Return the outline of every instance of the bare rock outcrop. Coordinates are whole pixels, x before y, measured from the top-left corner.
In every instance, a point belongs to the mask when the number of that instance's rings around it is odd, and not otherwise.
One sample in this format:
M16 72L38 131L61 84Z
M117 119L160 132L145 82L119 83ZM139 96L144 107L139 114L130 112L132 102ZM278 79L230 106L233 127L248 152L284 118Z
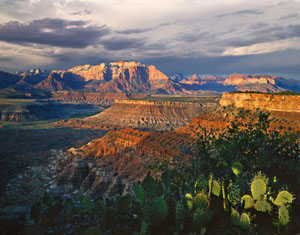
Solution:
M113 106L94 116L79 120L70 121L65 124L81 127L86 127L100 129L124 128L128 127L145 129L168 130L181 127L187 125L195 117L217 107L218 105L218 98L212 98L211 102L200 103L178 102L158 101L136 100L116 100Z

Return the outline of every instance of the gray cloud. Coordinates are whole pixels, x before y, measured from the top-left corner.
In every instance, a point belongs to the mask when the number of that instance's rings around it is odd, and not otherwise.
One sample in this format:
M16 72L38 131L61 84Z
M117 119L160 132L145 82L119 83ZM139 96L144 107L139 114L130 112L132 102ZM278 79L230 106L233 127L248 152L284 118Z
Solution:
M196 33L190 32L189 31L187 32L181 33L177 38L178 40L190 43L195 42L201 40L210 38L210 40L214 38L215 36L211 34L211 33L207 31L199 32L194 32Z
M195 73L200 74L224 74L241 73L256 74L254 73L263 74L275 74L273 73L282 74L288 74L292 76L290 78L300 79L300 69L297 63L300 58L300 51L295 50L293 51L285 51L256 55L234 56L214 56L216 57L206 56L189 58L171 57L158 57L142 60L143 63L150 64L155 64L160 70L168 75L172 75L179 72L186 74L191 74ZM294 61L294 63L287 64L286 61Z
M223 45L228 46L238 47L247 46L259 43L270 42L278 40L281 40L300 37L300 24L296 25L289 25L285 27L281 26L276 26L259 29L252 32L250 37L248 36L245 38L242 34L242 36L226 40L223 41Z
M85 10L74 12L69 15L79 15L80 16L85 15L89 15L93 12L91 10L85 9Z
M293 13L295 14L291 14L280 17L280 20L285 20L290 19L299 18L300 15L297 13Z
M131 29L121 30L117 30L116 33L128 35L131 34L137 34L144 33L150 31L154 29L154 27L151 27L147 28Z
M111 37L113 38L102 40L101 42L103 45L105 49L114 51L118 50L131 49L135 49L142 48L145 44L145 39L137 38L119 37Z
M7 23L0 25L0 40L11 43L19 44L23 45L24 44L32 43L41 44L60 47L79 48L84 48L90 45L95 45L99 40L99 38L110 33L110 31L105 25L101 26L93 26L89 25L84 21L70 21L62 19L58 19L44 18L46 19L34 20L27 23L21 23L17 21L11 21Z
M263 22L259 22L259 23L254 24L251 26L252 27L250 28L255 30L263 28L269 26L268 24Z
M264 11L256 9L246 9L248 10L243 10L229 13L225 13L217 15L216 18L220 18L230 16L248 15L259 15L264 14Z
M166 23L162 23L153 27L140 28L130 29L121 30L117 30L116 33L128 35L131 34L138 34L147 32L157 29L161 27L169 26L172 23L167 22Z

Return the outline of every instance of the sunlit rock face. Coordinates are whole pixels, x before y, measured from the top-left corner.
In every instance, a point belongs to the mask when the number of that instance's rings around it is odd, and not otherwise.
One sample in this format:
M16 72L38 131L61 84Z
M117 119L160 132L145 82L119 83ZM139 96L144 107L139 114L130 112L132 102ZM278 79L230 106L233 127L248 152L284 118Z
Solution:
M76 89L80 89L84 88L86 91L107 92L118 92L116 93L129 92L133 93L142 92L146 92L152 90L158 90L163 93L168 94L172 94L185 93L179 85L172 81L164 74L153 65L147 66L138 62L130 61L116 61L118 62L107 63L103 63L94 66L90 65L84 65L76 66L66 71L53 71L46 79L35 85L36 88L52 90L52 91Z
M236 87L236 90L243 91L249 90L250 91L271 92L278 92L286 90L282 87L281 87L276 84L276 79L280 78L278 76L258 75L250 75L236 74L232 74L225 79L224 84L225 86L231 85Z
M256 108L264 109L269 111L273 111L296 112L300 112L300 96L282 95L262 94L240 93L224 93L219 103L223 106L234 105L239 108L252 109L258 109Z
M219 105L218 102L219 98L211 98L210 102L201 103L179 102L158 101L136 100L116 100L113 106L96 115L79 120L71 120L65 124L79 127L87 127L96 129L117 128L123 128L128 127L144 129L165 130L169 130L181 127L187 125L190 121L197 116L215 108Z

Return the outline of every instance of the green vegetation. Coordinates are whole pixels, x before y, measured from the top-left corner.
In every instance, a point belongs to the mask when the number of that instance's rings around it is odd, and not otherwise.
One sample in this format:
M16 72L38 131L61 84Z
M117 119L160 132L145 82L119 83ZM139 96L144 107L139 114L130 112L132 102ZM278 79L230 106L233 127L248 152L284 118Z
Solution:
M299 222L299 199L293 195L299 195L300 183L299 144L295 135L282 135L278 132L269 130L270 119L268 114L261 112L253 114L241 110L234 121L221 133L209 132L202 128L197 142L191 151L197 154L189 160L179 159L169 164L162 164L158 162L156 172L161 176L155 179L149 175L142 182L135 184L131 194L110 199L97 199L93 201L82 195L78 201L64 200L54 201L50 195L46 195L32 206L30 216L24 217L24 230L31 234L38 234L50 231L55 234L70 233L101 234L281 234L295 234L300 231Z

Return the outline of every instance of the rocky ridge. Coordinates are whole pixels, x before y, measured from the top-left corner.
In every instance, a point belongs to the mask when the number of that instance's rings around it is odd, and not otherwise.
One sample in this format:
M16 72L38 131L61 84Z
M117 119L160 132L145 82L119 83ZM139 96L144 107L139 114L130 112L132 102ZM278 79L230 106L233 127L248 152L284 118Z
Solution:
M294 95L296 96L290 95L277 95L269 94L247 93L224 93L219 103L223 106L234 105L238 108L251 109L258 109L256 108L264 109L270 111L295 112L300 113L300 96Z
M193 118L217 107L218 105L218 98L215 98L215 100L210 102L202 103L177 102L161 101L135 100L115 100L115 104L111 107L96 115L79 120L71 120L63 124L83 128L108 129L129 127L145 129L164 130L168 130L184 126L191 122Z

